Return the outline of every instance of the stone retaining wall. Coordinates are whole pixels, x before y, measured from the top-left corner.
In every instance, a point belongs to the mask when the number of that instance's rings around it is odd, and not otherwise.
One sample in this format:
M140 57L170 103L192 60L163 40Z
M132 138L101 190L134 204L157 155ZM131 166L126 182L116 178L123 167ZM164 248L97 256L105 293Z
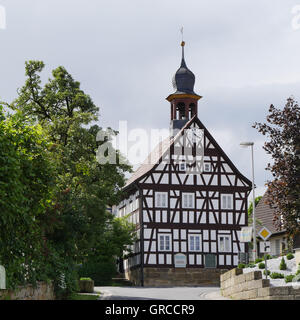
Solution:
M296 265L298 266L300 263L300 247L299 249L295 249L295 255Z
M52 283L49 284L44 282L39 282L38 281L36 289L31 285L29 285L16 288L18 289L12 290L8 289L4 290L0 290L0 300L54 300L55 298L54 292L54 288Z
M220 286L220 275L228 270L221 269L199 268L156 268L151 267L147 268L144 268L144 286L152 287L171 286L192 286L211 285ZM125 273L127 279L131 281L135 285L140 285L140 281L141 273L140 269L134 269Z
M262 279L262 271L255 271L243 274L243 270L235 268L221 275L221 292L223 296L228 297L233 299L244 300L300 300L300 286L295 287L291 286L271 287L269 279Z

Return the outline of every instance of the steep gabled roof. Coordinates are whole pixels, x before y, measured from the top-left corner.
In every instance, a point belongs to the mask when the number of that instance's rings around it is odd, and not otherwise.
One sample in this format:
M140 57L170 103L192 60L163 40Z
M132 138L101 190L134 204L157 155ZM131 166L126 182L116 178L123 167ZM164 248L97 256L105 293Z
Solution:
M206 128L196 115L190 119L182 128L176 135L175 137L169 137L164 140L157 145L140 166L127 181L126 185L125 185L124 189L128 189L133 183L138 181L153 169L157 165L164 154L171 146L182 133L182 131L186 129L195 121L201 129L203 129L205 134L222 156L227 162L231 168L237 175L240 179L244 181L249 187L252 186L252 182L243 175L242 175L219 145Z
M256 219L258 219L262 224L262 226L258 226L257 228L257 232L259 232L260 231L262 227L266 227L272 234L276 234L281 233L287 231L283 229L278 231L274 225L273 220L275 210L270 207L266 202L267 196L267 191L260 200L256 207L255 213Z
M124 189L127 188L126 189L133 183L141 178L156 166L159 162L164 153L167 152L170 147L184 129L186 129L196 116L194 116L191 120L187 122L183 128L177 133L175 137L170 136L166 138L162 141L158 143L158 144L139 167L127 181L125 186Z

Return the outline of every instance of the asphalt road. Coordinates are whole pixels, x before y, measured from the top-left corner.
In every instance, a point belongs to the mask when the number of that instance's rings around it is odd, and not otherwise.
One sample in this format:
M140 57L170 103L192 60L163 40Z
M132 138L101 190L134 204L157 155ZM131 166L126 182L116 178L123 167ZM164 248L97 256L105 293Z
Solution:
M139 287L94 287L95 292L101 293L101 300L228 300L220 295L220 289L217 287L166 287L162 288L150 287L145 288Z

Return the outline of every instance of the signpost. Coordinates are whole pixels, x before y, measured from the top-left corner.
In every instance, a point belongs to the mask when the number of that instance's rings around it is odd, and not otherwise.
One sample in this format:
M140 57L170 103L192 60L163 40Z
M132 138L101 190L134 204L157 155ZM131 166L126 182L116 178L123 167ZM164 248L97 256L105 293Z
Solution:
M267 245L267 239L273 234L265 227L264 227L260 230L259 235L264 241L264 253L266 253L270 246ZM266 280L268 277L267 262L266 255L267 254L264 254L265 266L265 270Z
M251 242L252 239L253 229L252 227L242 227L241 229L239 242L244 242L246 243ZM239 263L248 264L249 262L249 254L248 252L244 253L243 252L239 252L238 257Z
M252 229L254 228L250 227L242 227L241 229L240 238L240 242L251 242L252 236Z

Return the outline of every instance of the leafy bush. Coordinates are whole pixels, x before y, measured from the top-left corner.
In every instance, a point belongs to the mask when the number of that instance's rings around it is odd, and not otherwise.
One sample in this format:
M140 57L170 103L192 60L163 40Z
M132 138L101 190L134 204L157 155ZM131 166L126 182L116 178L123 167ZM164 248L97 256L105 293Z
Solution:
M262 262L258 264L259 269L264 269L265 267L265 263Z
M284 257L282 257L279 268L281 270L286 270L287 268L287 267Z
M286 283L291 282L292 282L292 281L294 277L294 275L288 275L286 276L285 277L285 281Z
M257 258L255 261L256 264L262 262L264 260L261 258Z
M92 279L88 277L82 277L81 276L80 281L92 281Z
M274 279L283 279L284 277L284 275L280 273L274 272L273 271L270 275L271 278Z
M80 278L83 277L88 277L93 279L94 281L95 286L99 286L106 285L110 284L112 277L116 275L116 265L114 261L112 260L107 260L105 259L101 260L97 260L91 259L91 260L87 262L82 264L82 265L83 266L78 269L78 274Z
M269 276L271 272L270 271L269 269L267 272L267 273ZM266 270L265 269L263 273L264 273L265 276L266 274Z
M241 269L245 268L246 267L245 264L241 263L239 265L238 263L238 268Z
M250 263L245 266L247 268L253 268L257 266L253 263Z
M292 253L288 253L286 256L287 259L290 260L294 258L294 255Z
M266 258L268 260L272 259L272 257L269 253L268 255L267 253Z

